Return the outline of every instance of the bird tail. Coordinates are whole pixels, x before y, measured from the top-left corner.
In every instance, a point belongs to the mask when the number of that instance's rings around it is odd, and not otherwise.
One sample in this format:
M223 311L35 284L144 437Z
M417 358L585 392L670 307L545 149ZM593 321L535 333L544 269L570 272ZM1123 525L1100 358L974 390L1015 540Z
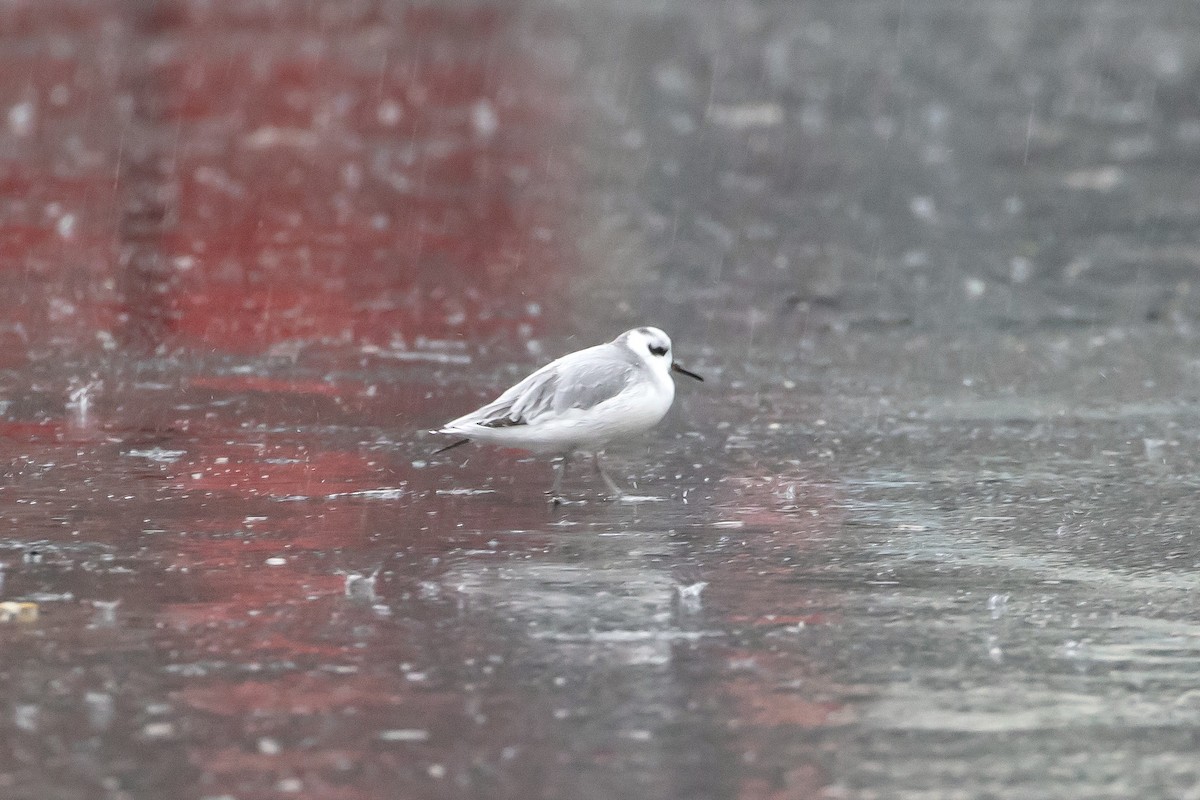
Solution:
M463 438L435 451L432 455L438 455L452 449L471 442L469 438Z

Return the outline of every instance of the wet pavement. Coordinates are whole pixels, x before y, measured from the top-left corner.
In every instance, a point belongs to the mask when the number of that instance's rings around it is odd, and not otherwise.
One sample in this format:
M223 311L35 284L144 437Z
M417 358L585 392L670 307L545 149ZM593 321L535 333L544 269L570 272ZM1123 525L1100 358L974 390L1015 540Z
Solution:
M1200 257L1200 13L1189 3L684 3L94 2L45 1L0 8L0 442L0 603L0 653L0 796L7 799L739 798L1200 798L1200 601L1196 600L1200 351L1195 283ZM686 383L658 431L610 451L610 468L631 496L611 503L582 469L567 482L578 502L554 510L544 502L549 465L512 451L462 448L438 457L428 429L477 405L541 363L639 324L660 324L705 384Z

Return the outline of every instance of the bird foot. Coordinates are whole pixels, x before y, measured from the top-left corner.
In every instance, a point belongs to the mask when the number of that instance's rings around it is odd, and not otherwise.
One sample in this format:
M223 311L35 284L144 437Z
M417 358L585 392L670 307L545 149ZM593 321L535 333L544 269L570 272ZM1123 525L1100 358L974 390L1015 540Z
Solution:
M605 473L601 472L600 475L605 485L608 498L615 500L619 500L623 498L625 493L620 486Z
M584 500L572 500L556 492L546 492L546 500L552 507L556 508L567 505L581 505L587 502Z

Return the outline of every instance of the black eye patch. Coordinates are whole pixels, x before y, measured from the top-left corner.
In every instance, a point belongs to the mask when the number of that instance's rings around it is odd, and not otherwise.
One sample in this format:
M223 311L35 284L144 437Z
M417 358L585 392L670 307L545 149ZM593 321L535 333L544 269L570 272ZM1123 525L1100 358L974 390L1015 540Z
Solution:
M652 345L648 347L650 353L656 356L664 356L667 352L667 348L660 346L654 346Z

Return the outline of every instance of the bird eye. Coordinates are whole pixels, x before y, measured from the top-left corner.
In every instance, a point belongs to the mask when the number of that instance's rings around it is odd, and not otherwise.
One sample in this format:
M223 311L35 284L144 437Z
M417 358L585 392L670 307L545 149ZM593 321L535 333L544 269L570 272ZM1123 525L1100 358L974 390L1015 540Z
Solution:
M657 346L651 345L649 348L650 353L656 356L665 356L667 352L667 348L661 346Z

